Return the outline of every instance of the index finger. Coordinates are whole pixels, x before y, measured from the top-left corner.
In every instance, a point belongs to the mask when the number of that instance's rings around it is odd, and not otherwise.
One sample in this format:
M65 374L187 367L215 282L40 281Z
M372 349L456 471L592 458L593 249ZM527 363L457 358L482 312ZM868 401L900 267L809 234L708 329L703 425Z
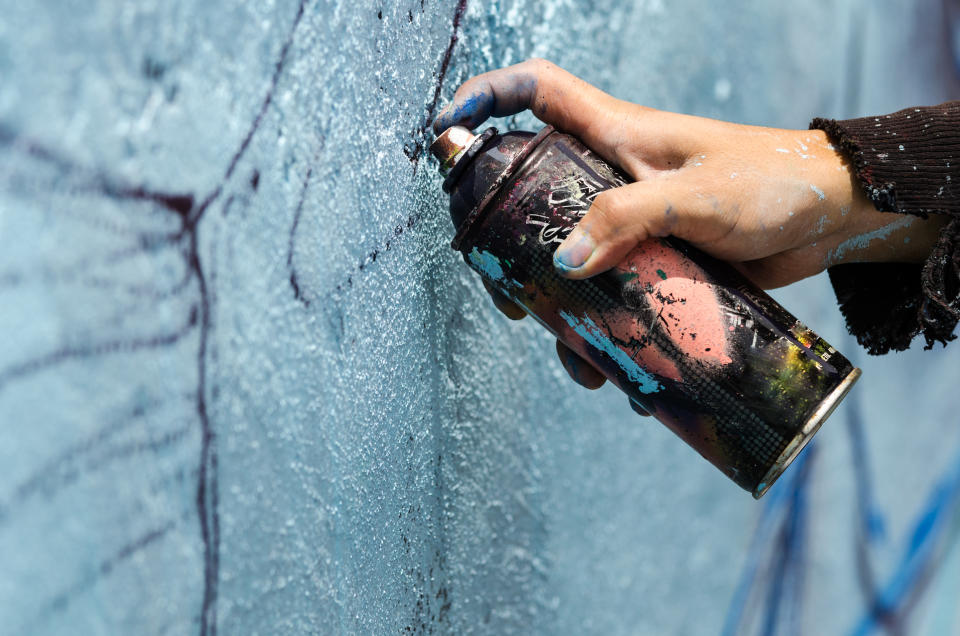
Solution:
M507 116L529 109L542 121L578 137L594 150L609 158L615 156L615 145L609 130L617 128L611 120L625 104L581 79L545 60L533 59L512 66L479 75L467 81L457 90L451 103L439 113L433 124L434 132L438 134L455 124L474 129L491 116L500 117Z

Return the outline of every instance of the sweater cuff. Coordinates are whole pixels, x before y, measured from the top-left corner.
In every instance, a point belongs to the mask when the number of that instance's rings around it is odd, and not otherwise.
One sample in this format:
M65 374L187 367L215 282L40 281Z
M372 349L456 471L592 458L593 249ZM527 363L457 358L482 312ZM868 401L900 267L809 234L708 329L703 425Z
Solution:
M855 165L857 175L868 197L878 210L926 216L931 213L944 214L952 217L942 230L933 250L924 264L878 263L858 263L833 266L828 271L849 330L872 355L906 349L916 335L923 332L928 350L936 342L945 343L955 338L953 332L960 319L960 101L932 107L906 109L889 115L840 121L816 118L809 127L823 130Z
M960 214L960 102L949 102L938 106L906 109L889 115L843 120L814 119L809 127L823 130L854 163L857 175L868 197L879 211L907 213L925 217L930 213Z

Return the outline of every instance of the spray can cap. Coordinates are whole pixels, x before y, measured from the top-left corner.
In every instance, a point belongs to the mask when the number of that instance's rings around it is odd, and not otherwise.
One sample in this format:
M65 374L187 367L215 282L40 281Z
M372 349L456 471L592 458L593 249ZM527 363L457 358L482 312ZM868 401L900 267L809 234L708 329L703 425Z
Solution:
M451 170L464 156L467 149L476 141L477 137L467 128L460 126L452 126L439 135L430 147L430 151L440 162L440 171L442 175L447 175Z

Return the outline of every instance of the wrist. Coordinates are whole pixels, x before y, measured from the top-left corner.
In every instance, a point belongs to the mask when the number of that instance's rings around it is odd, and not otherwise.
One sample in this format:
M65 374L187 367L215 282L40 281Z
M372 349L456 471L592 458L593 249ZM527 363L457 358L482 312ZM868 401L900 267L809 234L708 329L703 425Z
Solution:
M907 214L878 211L867 195L852 163L839 149L830 144L831 153L828 157L829 169L835 174L836 186L844 195L841 199L847 213L842 215L848 220L838 229L837 237L827 255L827 266L844 263L859 262L924 262L929 255L947 219L941 215L932 215L927 218ZM811 131L822 135L829 140L824 131Z

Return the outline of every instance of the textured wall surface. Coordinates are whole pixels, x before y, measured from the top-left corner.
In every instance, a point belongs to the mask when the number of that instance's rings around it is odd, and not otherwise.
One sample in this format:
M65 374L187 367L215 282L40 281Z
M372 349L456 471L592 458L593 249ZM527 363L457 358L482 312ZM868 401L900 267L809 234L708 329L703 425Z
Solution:
M960 429L956 409L957 348L868 359L846 335L824 276L778 292L785 305L865 368L863 381L785 478L757 503L653 421L638 419L615 388L589 393L568 381L540 327L503 320L448 243L452 231L433 164L424 155L427 122L462 79L491 68L542 55L621 97L657 107L760 124L804 127L813 115L872 114L958 96L941 2L644 0L598 4L581 0L411 0L394 3L279 0L250 2L5 0L0 5L0 630L12 634L255 634L344 633L622 634L957 633L960 586ZM525 115L500 125L536 126Z

